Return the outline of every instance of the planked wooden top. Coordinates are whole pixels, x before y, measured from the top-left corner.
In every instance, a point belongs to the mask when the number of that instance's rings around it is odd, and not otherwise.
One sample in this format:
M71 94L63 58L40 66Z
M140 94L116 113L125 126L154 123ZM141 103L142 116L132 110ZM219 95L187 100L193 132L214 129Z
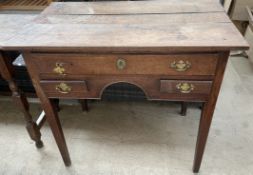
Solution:
M201 51L212 51L242 49L247 49L248 45L244 39L231 22L227 16L219 3L212 0L184 0L180 1L174 0L169 0L165 1L133 1L103 2L83 2L53 3L38 17L29 25L11 39L4 42L4 48L8 49L59 50L80 50L85 51L98 50L121 51L127 51L131 50L138 51L180 51L184 50Z
M168 25L172 23L203 23L204 20L207 23L230 23L230 20L227 15L222 12L218 12L216 13L194 13L186 15L184 14L151 14L153 15L148 14L144 14L132 15L57 15L59 14L55 15L54 14L50 15L41 15L33 21L37 23L58 24L166 24Z
M22 27L28 23L29 23L38 15L30 14L0 14L0 50L3 43L9 39L14 36L14 35L18 33L18 31L22 29Z
M146 14L177 13L196 13L203 12L201 13L214 12L225 12L222 6L214 0L166 0L163 1L159 0L145 0L143 1L109 1L87 2L60 2L50 3L52 4L41 13L44 14L74 14L78 15L83 14L90 14L90 15L94 14L98 15L111 14L117 14L121 15L126 14Z

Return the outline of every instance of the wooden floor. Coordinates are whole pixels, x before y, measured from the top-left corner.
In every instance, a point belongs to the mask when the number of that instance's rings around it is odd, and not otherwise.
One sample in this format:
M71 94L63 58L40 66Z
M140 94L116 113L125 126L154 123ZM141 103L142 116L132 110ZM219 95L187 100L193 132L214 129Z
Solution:
M0 2L0 10L41 10L45 8L52 0L4 0Z

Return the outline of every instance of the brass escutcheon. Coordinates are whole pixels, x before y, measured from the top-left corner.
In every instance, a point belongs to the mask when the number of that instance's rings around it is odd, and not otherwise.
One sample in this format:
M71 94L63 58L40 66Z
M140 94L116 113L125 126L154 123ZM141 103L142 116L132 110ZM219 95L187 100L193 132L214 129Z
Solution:
M180 83L176 85L176 87L179 91L180 90L181 93L189 93L195 89L193 88L195 88L193 84L187 83Z
M116 63L116 65L119 70L123 70L126 66L126 61L124 59L120 58L119 58Z
M65 64L57 62L55 65L55 68L53 70L54 72L60 75L66 76L64 75L66 75L65 70L66 69L62 66Z
M65 83L60 83L60 84L56 86L56 90L61 93L65 94L69 94L67 93L71 92L71 87Z
M170 67L174 69L179 72L182 72L188 70L190 67L191 69L191 63L188 61L178 60L180 61L175 61L171 63Z

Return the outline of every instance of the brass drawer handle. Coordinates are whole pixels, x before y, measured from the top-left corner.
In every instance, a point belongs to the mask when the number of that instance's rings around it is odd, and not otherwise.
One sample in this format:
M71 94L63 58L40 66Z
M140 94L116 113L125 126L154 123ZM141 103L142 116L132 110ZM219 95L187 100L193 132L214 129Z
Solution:
M172 68L179 72L182 72L188 70L190 67L191 69L191 63L188 61L178 60L180 61L175 62L177 61L172 62L170 66Z
M116 65L119 70L123 70L126 66L126 61L124 59L120 58L119 58L116 63Z
M66 75L65 71L66 71L64 67L63 68L64 63L60 63L58 61L55 65L55 68L53 70L54 72L60 75L66 76L64 75Z
M176 87L179 91L180 90L181 93L189 93L193 91L195 87L194 86L193 84L187 83L180 83L176 85Z
M72 88L68 85L65 83L60 83L60 84L56 86L56 90L61 93L63 94L67 94L70 93Z

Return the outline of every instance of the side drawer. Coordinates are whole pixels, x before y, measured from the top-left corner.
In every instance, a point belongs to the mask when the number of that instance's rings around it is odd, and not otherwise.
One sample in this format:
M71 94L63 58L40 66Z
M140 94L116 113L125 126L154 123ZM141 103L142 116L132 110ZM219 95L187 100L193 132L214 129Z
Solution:
M41 86L46 94L49 98L84 98L88 92L88 90L87 85L85 81L40 81Z
M179 54L157 55L127 55L123 54L107 55L100 55L78 54L41 54L36 53L32 54L33 59L31 59L34 65L36 66L38 73L42 79L53 78L61 79L64 78L71 78L82 75L154 75L161 76L159 75L182 76L214 76L218 58L218 54Z
M160 92L162 93L171 94L171 96L180 98L184 98L185 97L197 99L207 99L211 90L212 85L212 81L190 81L184 80L186 81L180 80L160 80Z

